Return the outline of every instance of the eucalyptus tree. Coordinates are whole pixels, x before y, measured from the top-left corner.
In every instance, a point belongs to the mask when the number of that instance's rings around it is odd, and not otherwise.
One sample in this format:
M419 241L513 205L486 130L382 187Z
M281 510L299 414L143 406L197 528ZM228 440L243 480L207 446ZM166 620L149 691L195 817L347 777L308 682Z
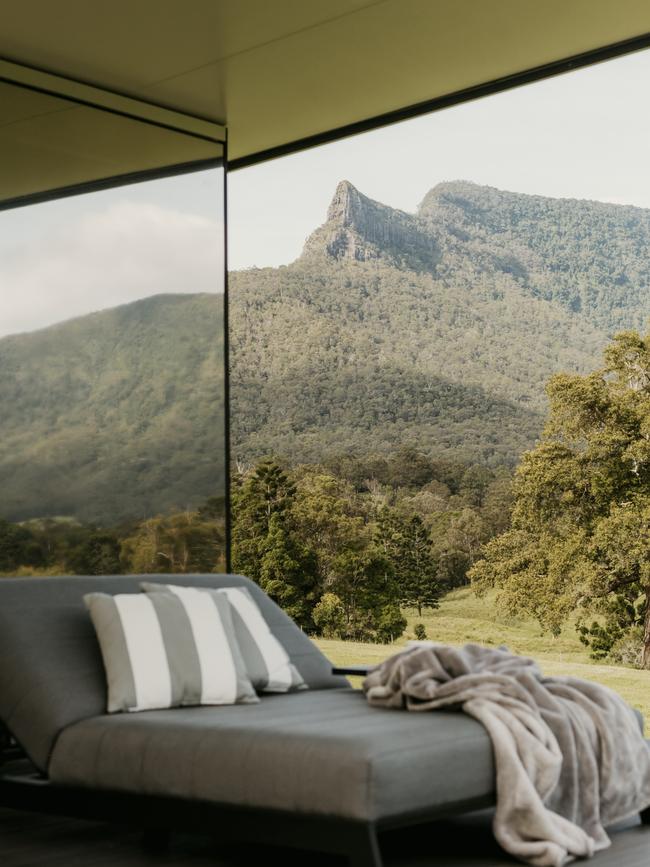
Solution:
M551 413L539 445L524 455L515 477L511 528L485 545L484 555L469 574L478 591L497 586L501 606L510 613L534 615L543 627L557 634L563 623L577 613L579 633L597 655L605 655L629 635L638 636L639 658L645 668L650 668L650 335L642 337L634 330L619 333L605 350L603 367L587 375L557 374L547 385Z

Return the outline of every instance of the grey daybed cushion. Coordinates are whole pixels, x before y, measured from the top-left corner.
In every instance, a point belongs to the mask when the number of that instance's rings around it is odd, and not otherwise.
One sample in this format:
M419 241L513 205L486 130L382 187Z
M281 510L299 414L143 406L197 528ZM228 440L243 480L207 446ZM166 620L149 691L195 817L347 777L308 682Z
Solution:
M263 697L259 704L208 708L189 708L99 717L78 723L65 730L56 744L49 771L53 781L72 785L364 819L370 819L445 807L461 809L475 806L478 798L489 802L494 790L494 769L491 742L481 724L461 713L418 714L369 707L362 693L354 690L307 691Z
M86 594L84 599L97 634L106 672L108 713L141 711L181 706L224 705L259 701L247 673L234 630L230 603L224 593L179 587L174 594Z
M106 681L97 639L83 602L83 596L90 592L121 593L140 593L141 576L69 576L63 577L0 579L0 721L6 724L40 770L47 772L50 755L56 739L65 727L81 720L104 713L106 705ZM316 690L348 686L344 678L333 676L330 662L280 608L268 598L258 586L242 575L190 574L173 576L178 585L214 587L245 586L258 604L273 633L283 646L311 689ZM164 575L149 575L149 580L163 582L170 580Z
M247 588L243 587L230 587L213 590L201 588L200 592L218 601L219 596L226 596L231 606L234 631L245 665L249 677L255 689L261 692L283 693L306 688L306 684L284 648L274 636ZM164 595L183 593L186 589L173 584L161 584L149 582L142 582L141 587L147 594Z

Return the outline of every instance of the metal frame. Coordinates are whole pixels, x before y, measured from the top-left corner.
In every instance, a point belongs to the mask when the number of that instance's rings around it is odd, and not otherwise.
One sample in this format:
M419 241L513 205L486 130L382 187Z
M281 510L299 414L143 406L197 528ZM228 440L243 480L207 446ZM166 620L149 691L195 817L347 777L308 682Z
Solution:
M60 75L0 58L0 81L69 101L76 104L101 110L184 134L189 136L219 143L225 141L226 131L223 125L207 119L185 114L156 104L133 98L124 94L95 86Z
M94 109L101 112L127 118L136 122L156 127L212 143L222 148L222 154L213 158L182 163L120 175L24 195L0 201L0 211L42 203L66 197L182 174L214 167L225 166L225 155L227 132L224 126L205 119L189 115L62 76L0 58L0 81L23 89L48 95L72 104Z
M228 143L226 138L223 143L223 229L224 251L223 321L224 381L224 464L225 558L225 572L232 573L232 537L231 494L231 452L230 429L231 425L230 408L230 338L229 315L230 309L229 298L228 251Z
M167 847L171 833L176 830L213 834L225 843L240 841L349 856L352 867L383 867L377 839L377 829L371 824L273 811L150 796L144 797L126 793L56 787L38 778L20 780L18 776L0 775L0 805L17 810L89 820L104 821L139 828L144 832L146 845L151 850L161 851Z
M10 210L49 202L61 199L120 187L160 179L182 175L214 168L225 168L225 162L224 157L216 157L212 159L194 161L187 163L175 164L161 168L144 170L139 172L124 174L59 188L0 201L0 211Z
M347 665L343 666L332 666L332 675L347 676L361 676L365 677L373 667L368 665Z

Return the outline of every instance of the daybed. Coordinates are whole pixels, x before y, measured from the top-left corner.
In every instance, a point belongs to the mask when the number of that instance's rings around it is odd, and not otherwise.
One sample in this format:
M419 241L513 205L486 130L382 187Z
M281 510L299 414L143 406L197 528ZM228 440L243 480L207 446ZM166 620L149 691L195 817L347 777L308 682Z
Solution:
M176 584L212 587L247 586L274 632L309 685L308 691L262 697L260 704L174 709L107 715L105 676L96 637L81 597L88 592L139 593L140 576L1 579L0 584L0 721L10 736L5 743L5 763L0 772L0 802L5 806L135 823L161 838L170 827L200 827L224 839L233 837L348 855L353 867L379 867L381 860L377 834L382 830L491 805L494 800L494 767L490 740L480 724L459 712L416 714L370 708L361 693L351 688L299 628L252 581L237 575L174 575ZM170 576L147 576L148 580L165 582ZM21 763L16 747L27 757Z

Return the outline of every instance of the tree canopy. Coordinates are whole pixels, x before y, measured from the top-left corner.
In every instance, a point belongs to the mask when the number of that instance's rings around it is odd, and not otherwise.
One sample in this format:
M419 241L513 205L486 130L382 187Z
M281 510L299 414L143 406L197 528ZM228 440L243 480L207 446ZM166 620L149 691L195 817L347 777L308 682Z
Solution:
M601 368L587 375L557 374L547 385L551 413L539 445L524 455L515 476L512 527L486 544L483 557L469 573L476 589L500 588L499 602L507 612L533 614L544 628L556 633L565 621L577 614L579 632L596 656L609 654L630 638L637 641L643 666L650 667L650 336L643 337L636 330L619 333L606 348Z

